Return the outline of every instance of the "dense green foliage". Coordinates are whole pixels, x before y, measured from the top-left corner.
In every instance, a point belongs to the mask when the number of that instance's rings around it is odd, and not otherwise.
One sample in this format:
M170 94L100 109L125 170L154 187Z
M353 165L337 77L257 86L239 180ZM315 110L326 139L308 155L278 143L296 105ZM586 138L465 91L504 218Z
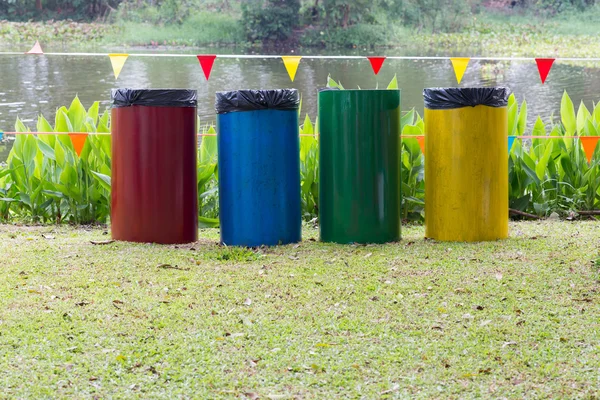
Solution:
M90 135L80 157L76 156L68 135L18 135L5 167L0 166L0 220L16 219L40 222L57 222L90 223L107 221L110 213L110 137L106 135ZM579 139L564 136L600 136L600 105L596 105L590 112L582 102L577 113L566 91L562 98L560 120L544 123L539 116L531 130L527 125L527 103L518 104L512 94L508 106L509 122L508 135L550 136L556 139L516 140L509 154L509 199L511 208L544 217L556 212L567 216L571 212L600 209L600 158L597 153L589 164ZM424 185L424 156L417 140L406 136L424 135L424 122L417 112L410 110L401 117L402 145L401 163L402 177L402 215L405 220L422 221L425 198ZM218 226L218 182L217 147L214 127L202 128L203 137L198 150L198 181L200 222L203 227ZM300 128L301 191L303 219L308 220L318 217L318 167L318 121L306 115ZM109 133L109 113L98 116L98 102L86 111L76 97L69 109L63 107L58 110L53 128L42 115L38 118L37 131ZM15 130L27 133L27 128L18 119ZM343 89L342 84L329 78L328 86ZM395 78L387 89L398 88Z
M77 19L93 19L104 18L117 8L121 0L0 0L0 18L16 21L26 21L30 19L64 19L68 18Z
M280 41L289 39L292 35L293 30L298 24L298 16L300 8L300 0L250 0L242 4L242 13L241 22L244 28L246 37L250 42L259 41L263 42L270 41Z
M229 0L225 1L205 0L0 0L0 17L12 21L59 19L91 20L95 19L130 22L173 25L182 23L200 13L211 13L216 16L227 17L238 22L242 26L246 36L251 41L288 40L296 27L323 32L333 36L354 26L362 26L362 30L373 36L374 29L381 37L391 25L410 26L426 32L458 32L471 23L471 16L479 14L484 9L507 15L531 14L545 17L573 13L597 8L598 0L502 0L491 2L480 0L262 0ZM370 26L370 30L363 26Z

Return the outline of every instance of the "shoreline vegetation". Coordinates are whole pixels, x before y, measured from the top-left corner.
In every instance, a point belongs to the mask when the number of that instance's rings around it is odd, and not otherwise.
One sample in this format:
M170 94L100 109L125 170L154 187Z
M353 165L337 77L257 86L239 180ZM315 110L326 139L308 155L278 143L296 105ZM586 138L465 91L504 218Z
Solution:
M310 26L295 30L292 38L275 43L249 42L234 16L202 11L177 24L167 24L132 21L116 21L112 23L63 21L23 22L0 21L0 48L27 51L36 40L51 48L115 48L130 47L161 49L209 47L214 48L235 48L235 52L268 51L341 52L380 53L384 51L409 55L527 56L536 57L598 57L600 53L600 24L576 24L576 20L586 20L591 12L584 13L579 17L573 16L546 20L522 17L509 17L493 13L470 17L469 23L459 31L434 33L416 30L398 24L378 25L358 24L343 28L321 29Z

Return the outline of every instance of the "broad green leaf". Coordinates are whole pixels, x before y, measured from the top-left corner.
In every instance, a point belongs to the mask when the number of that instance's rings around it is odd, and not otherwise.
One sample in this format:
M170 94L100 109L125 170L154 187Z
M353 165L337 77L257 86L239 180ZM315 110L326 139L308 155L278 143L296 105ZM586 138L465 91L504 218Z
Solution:
M94 171L90 171L92 174L97 180L101 185L103 188L109 191L111 190L111 177Z
M401 117L401 130L403 130L404 126L408 125L412 125L414 124L414 120L415 112L414 108Z
M600 101L599 103L595 105L593 113L593 118L596 122L596 123L600 125Z
M88 109L87 116L92 122L94 126L96 126L98 121L99 109L99 102L97 101L92 104L92 106Z
M55 127L54 131L59 132L68 133L66 132L70 132L73 130L69 130L69 126L67 123L68 118L67 116L68 110L63 106L57 110L55 117Z
M589 111L583 102L584 101L581 101L577 114L576 120L577 132L581 135L585 127L586 121L591 118L591 115Z
M45 119L43 115L38 116L37 127L37 131L40 132L54 132L54 130L47 120Z
M592 119L587 119L584 126L584 132L585 136L598 136L598 130L592 121Z
M18 116L15 125L15 131L18 132L30 132L29 128L26 127L20 119Z
M87 117L87 113L83 105L77 95L72 102L69 109L67 113L68 119L71 125L70 128L71 128L70 132L82 132L84 129L84 124Z
M64 148L61 142L57 140L54 147L54 152L56 161L59 166L64 167L66 161Z
M572 136L576 133L577 125L575 113L573 104L565 89L561 102L561 109L560 111L561 115L561 119L567 135Z
M518 106L516 102L513 102L512 105L508 106L508 135L511 136L516 136L518 119Z
M419 126L415 125L406 125L403 130L402 133L402 135L408 135L406 136L413 135L422 135L423 133L422 129Z
M26 135L24 143L23 152L23 159L26 163L30 162L34 162L34 160L37 154L38 148L37 143L37 139L32 135Z
M302 133L305 135L314 135L314 130L313 125L310 118L308 114L306 114L306 115L303 126Z
M198 224L200 229L212 228L216 228L219 227L219 219L208 218L200 216L198 218Z
M549 160L552 153L552 147L551 145L547 145L545 149L545 151L543 155L538 162L536 166L536 174L539 180L543 180L545 176L548 163Z
M521 211L525 211L530 203L530 199L531 195L527 194L523 196L510 202L510 208L515 209Z
M387 88L389 90L397 90L398 88L398 84L397 75L395 74L393 79L392 80L389 84Z
M39 149L45 157L54 161L56 161L55 153L53 148L49 145L39 138L38 139L37 144Z
M200 163L204 164L216 162L217 154L217 136L203 136L200 146ZM207 133L210 134L216 134L215 130L212 126Z
M517 127L517 132L519 136L525 135L524 134L526 130L527 116L527 102L524 100L521 106L521 107L518 118Z
M545 125L542 120L541 117L538 116L534 125L533 131L532 132L532 136L546 136L546 130Z

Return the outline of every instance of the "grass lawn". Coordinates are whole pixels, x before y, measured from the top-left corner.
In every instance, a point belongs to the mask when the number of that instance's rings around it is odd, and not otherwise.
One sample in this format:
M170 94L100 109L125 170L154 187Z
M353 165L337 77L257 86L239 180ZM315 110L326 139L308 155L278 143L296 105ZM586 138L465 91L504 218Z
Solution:
M217 230L202 231L199 243L180 247L120 243L92 244L109 239L106 229L98 228L0 226L0 398L248 398L252 399L407 398L596 398L600 393L600 273L593 261L598 257L600 231L598 222L511 223L511 239L499 242L474 244L438 243L423 239L424 227L404 227L402 243L385 245L347 246L317 243L318 230L305 228L305 242L299 245L254 251L219 247Z

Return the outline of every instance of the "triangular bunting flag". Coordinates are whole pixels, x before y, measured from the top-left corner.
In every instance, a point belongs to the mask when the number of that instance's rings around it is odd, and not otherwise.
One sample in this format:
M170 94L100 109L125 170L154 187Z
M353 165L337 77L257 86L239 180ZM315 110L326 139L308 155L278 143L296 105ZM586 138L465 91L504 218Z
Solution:
M516 136L508 136L508 149L509 155L514 143Z
M449 59L451 60L456 77L458 83L460 84L461 81L468 66L468 64L470 60L470 58L453 58Z
M88 134L86 133L68 133L69 136L73 145L74 149L78 156L80 156L85 144Z
M583 146L584 151L586 155L589 164L591 161L597 144L600 138L598 137L591 137L581 136L580 140Z
M294 81L299 64L302 57L300 56L283 56L281 57L283 61L283 62L292 82Z
M552 66L555 60L554 58L536 58L535 60L537 64L538 69L542 84L544 84Z
M416 138L423 154L425 154L425 137L423 136L419 136Z
M25 53L27 54L44 54L42 49L41 46L37 40L31 50Z
M215 55L198 55L197 57L207 80L209 79L213 66L215 60L217 56Z
M387 57L367 57L371 64L373 71L376 75L378 74L386 58Z
M112 66L115 77L117 80L129 55L127 54L109 54L109 56Z

